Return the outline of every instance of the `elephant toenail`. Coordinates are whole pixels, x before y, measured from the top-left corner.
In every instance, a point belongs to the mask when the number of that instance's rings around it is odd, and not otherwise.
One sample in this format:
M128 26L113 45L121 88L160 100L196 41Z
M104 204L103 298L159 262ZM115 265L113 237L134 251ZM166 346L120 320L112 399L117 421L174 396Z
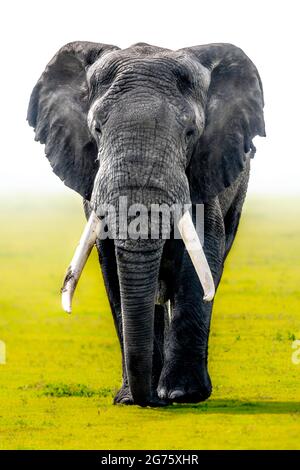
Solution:
M159 398L164 399L166 399L168 397L167 390L166 388L160 388L157 393L158 393Z
M179 389L176 389L169 393L169 398L172 400L177 399L183 396L184 396L184 391Z

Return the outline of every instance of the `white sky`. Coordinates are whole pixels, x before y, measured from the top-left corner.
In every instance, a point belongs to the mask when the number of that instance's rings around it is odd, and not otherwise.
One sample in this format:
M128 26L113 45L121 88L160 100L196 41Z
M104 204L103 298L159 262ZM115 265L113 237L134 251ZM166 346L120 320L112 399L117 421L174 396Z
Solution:
M1 21L1 61L0 114L1 144L0 189L49 191L68 190L52 172L43 152L43 146L33 141L33 131L25 121L29 97L32 89L47 63L63 44L76 40L96 41L126 47L136 42L144 42L173 49L212 42L229 42L241 47L257 66L264 86L265 100L265 114L267 138L256 138L257 153L253 163L250 189L251 193L265 193L300 192L300 157L299 145L300 129L299 116L300 92L299 47L300 46L298 0L275 1L271 0L204 0L138 0L48 0L1 1L0 13Z

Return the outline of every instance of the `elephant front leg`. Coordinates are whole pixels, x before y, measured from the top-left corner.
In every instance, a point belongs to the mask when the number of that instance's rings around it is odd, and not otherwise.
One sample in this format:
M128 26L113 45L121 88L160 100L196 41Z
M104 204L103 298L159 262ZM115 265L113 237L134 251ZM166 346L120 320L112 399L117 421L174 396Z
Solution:
M196 403L207 399L213 390L208 370L208 342L213 302L203 302L203 291L189 255L185 249L183 256L181 268L179 273L174 273L176 287L174 293L171 304L171 316L168 330L165 341L165 360L158 387L158 394L160 398L169 399L176 402L189 402ZM219 206L215 204L211 207L207 207L205 241L204 250L217 288L222 274L225 249L225 234L223 220Z
M185 272L181 282L180 288L176 294L172 303L170 325L166 336L165 353L165 360L158 387L159 397L178 402L190 402L195 403L205 400L210 396L212 388L207 366L208 342L212 304L203 302L202 298L203 294L199 284L198 278L194 275L193 266L189 266L189 260L186 260Z

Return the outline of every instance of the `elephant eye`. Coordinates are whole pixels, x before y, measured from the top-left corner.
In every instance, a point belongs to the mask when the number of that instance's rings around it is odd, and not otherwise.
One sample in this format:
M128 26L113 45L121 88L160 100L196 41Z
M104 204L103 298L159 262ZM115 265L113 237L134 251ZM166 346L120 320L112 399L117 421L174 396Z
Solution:
M195 134L195 129L189 128L186 132L185 136L187 144L194 136Z
M186 135L188 138L194 135L195 131L192 129L191 129L187 131L186 134Z
M102 132L100 127L98 125L97 127L96 125L95 130L97 134L101 134L101 132Z

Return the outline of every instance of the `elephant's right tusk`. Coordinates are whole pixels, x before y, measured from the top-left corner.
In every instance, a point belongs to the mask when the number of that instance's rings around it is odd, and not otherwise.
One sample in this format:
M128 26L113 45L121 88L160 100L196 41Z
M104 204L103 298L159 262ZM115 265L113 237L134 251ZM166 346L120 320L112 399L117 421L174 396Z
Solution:
M83 269L86 263L93 246L100 233L101 227L101 222L93 210L92 211L79 242L71 262L67 270L61 290L62 296L62 307L66 312L71 313L72 307L72 298L77 284Z
M203 300L208 301L212 301L215 294L215 288L213 279L212 274L202 247L198 235L196 231L189 211L187 211L178 222L178 228L186 248L189 254L202 286L204 293Z

